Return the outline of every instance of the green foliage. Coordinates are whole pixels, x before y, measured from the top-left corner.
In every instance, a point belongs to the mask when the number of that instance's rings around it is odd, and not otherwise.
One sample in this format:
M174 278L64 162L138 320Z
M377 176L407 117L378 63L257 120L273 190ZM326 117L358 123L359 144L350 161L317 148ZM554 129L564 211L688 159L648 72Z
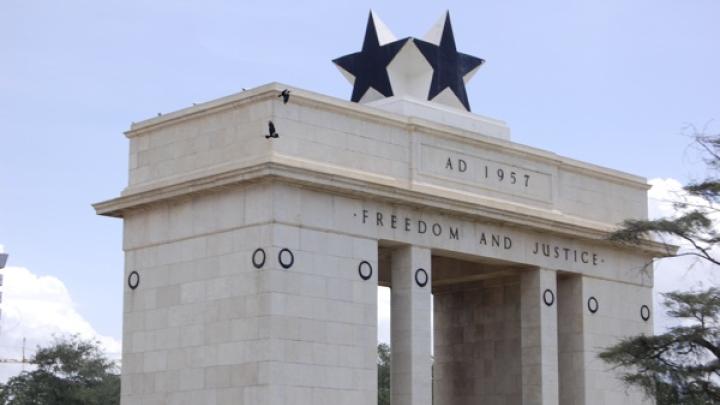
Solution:
M378 352L378 405L390 405L390 346L384 343L380 343L377 348Z
M626 384L639 387L660 405L720 403L720 288L710 288L704 291L690 292L673 292L664 294L664 303L670 316L678 320L679 325L660 335L628 337L601 353L599 357L610 364L623 370L622 378ZM624 222L622 228L610 235L610 239L618 242L637 245L650 236L657 236L664 240L681 241L686 246L677 252L668 249L668 257L692 256L719 266L720 261L716 255L720 234L716 231L718 214L717 205L720 200L720 178L711 175L704 180L686 185L683 189L688 197L674 204L676 212L672 217L653 220L629 220ZM694 133L693 138L711 172L717 173L720 168L720 135L705 135Z
M668 252L668 256L695 256L719 265L720 261L712 255L712 248L720 241L720 237L714 229L714 224L710 213L706 210L695 209L673 218L664 218L653 220L627 220L623 222L622 228L610 235L608 239L619 242L633 244L639 244L645 238L653 234L680 238L693 248L676 254Z
M719 213L716 206L720 199L720 178L711 175L704 180L686 185L683 189L688 197L674 204L677 212L674 217L651 220L628 220L623 223L621 229L611 234L609 239L619 242L637 245L644 239L654 235L663 238L677 238L687 244L691 248L677 253L668 252L668 256L694 256L720 266L720 259L713 255L713 248L717 246L720 241L720 234L716 230L715 220ZM720 134L714 135L706 135L693 133L694 144L703 154L704 161L712 172L716 172L720 167Z
M643 335L627 338L600 354L601 359L618 367L624 367L623 379L626 384L641 387L648 396L656 399L657 405L696 404L720 403L720 387L717 382L720 374L720 288L711 288L701 292L675 292L664 294L664 304L668 309L668 315L682 321L680 326L673 327L663 334L652 336Z
M58 340L48 347L40 347L30 361L37 369L10 378L6 384L0 385L0 404L7 405L112 405L120 403L120 380L115 363L107 359L100 350L97 342L86 341L75 336Z

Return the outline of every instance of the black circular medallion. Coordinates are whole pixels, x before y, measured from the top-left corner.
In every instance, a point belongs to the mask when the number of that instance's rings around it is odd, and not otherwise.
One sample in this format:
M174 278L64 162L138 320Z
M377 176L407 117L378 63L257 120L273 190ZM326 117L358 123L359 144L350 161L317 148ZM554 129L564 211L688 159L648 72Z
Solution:
M543 293L543 299L544 303L548 306L552 306L554 304L555 298L554 293L550 289L546 289Z
M416 270L415 275L415 280L418 286L422 287L426 286L429 280L429 278L427 272L422 268L420 268Z
M650 312L650 308L646 305L642 305L640 311L641 317L644 321L648 321L650 317L651 313Z
M597 299L593 296L592 296L588 299L587 304L588 309L591 313L595 313L597 312L599 308L599 304Z
M136 289L139 285L140 281L140 277L138 272L137 271L133 271L129 274L128 279L128 285L132 290Z
M358 272L360 276L363 280L368 280L372 277L373 271L372 265L367 261L361 261L358 267Z
M285 269L289 269L294 263L294 256L292 252L288 249L284 248L279 251L278 256L278 260L281 266Z
M259 248L253 252L252 258L252 262L255 268L259 269L263 267L266 261L266 254L264 250L265 249Z

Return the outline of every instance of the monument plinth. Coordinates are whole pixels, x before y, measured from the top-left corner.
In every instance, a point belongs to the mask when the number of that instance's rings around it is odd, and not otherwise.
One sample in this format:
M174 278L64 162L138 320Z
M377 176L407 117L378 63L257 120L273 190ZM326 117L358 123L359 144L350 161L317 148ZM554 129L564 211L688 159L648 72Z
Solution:
M652 332L652 258L665 254L664 247L650 242L632 249L611 245L604 236L625 218L647 218L646 179L563 157L509 141L509 130L502 122L451 111L399 95L364 105L274 83L134 124L126 134L130 142L129 185L118 198L94 205L99 214L124 218L125 280L122 379L122 404L329 404L368 405L376 403L377 286L392 288L392 396L394 405L493 403L520 404L645 404L641 393L627 390L595 354L621 336ZM291 91L287 103L279 96L284 89ZM268 137L271 121L278 137Z

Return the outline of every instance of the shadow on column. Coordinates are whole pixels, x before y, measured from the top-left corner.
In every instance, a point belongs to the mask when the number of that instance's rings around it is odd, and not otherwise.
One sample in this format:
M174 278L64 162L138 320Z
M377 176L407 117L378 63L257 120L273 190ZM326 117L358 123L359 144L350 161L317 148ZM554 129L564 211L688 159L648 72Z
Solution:
M434 405L497 404L522 404L521 341L521 307L519 267L504 263L489 261L476 262L443 256L433 255L434 335L434 377L433 381Z

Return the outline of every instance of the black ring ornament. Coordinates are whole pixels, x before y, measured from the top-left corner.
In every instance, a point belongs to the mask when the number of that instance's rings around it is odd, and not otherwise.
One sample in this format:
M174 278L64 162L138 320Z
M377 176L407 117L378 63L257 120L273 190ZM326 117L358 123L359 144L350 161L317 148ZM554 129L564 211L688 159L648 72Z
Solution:
M642 305L640 311L641 318L645 321L648 321L650 317L651 313L650 312L650 308L646 305Z
M279 251L278 256L278 260L280 264L284 269L288 269L293 266L294 262L294 255L289 249L285 248L284 248ZM285 254L289 255L289 259L285 261L284 257L287 255Z
M260 269L263 267L266 261L266 254L264 249L260 248L257 248L253 253L252 258L252 262L255 268ZM258 259L260 255L261 259Z
M422 287L426 286L429 280L429 278L427 272L422 268L420 268L416 270L414 278L418 286Z
M548 306L552 306L553 305L555 301L555 297L554 293L550 289L546 289L543 293L543 299L544 303Z
M362 261L358 266L358 271L359 275L362 279L366 281L370 279L372 277L373 271L372 265L367 261ZM366 269L365 271L362 269Z
M135 290L139 285L140 281L140 277L138 272L137 271L133 271L129 274L128 279L128 285L130 289Z
M588 299L587 304L588 310L593 314L597 312L599 308L599 304L597 299L593 296L592 296Z

